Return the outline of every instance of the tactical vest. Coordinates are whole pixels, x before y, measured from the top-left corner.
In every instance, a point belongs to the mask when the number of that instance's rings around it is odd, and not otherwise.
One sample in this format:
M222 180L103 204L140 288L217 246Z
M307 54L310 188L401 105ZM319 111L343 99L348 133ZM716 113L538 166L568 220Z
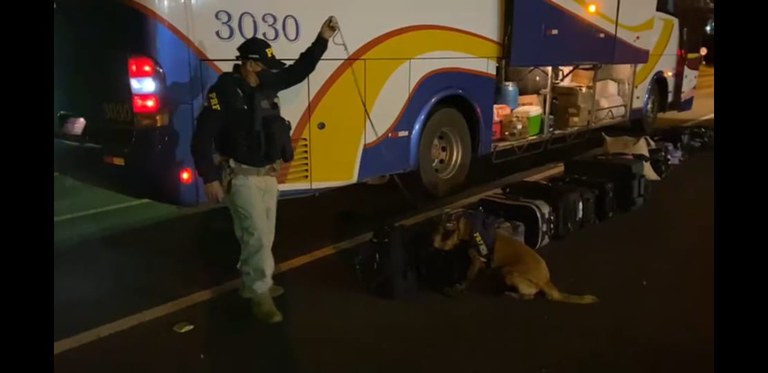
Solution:
M239 162L254 167L262 167L273 164L278 161L289 162L293 160L294 154L291 138L291 124L281 116L278 98L276 92L255 88L250 97L250 103L252 117L239 124L235 136L236 142L234 159ZM248 96L244 96L241 91L241 99L245 100Z

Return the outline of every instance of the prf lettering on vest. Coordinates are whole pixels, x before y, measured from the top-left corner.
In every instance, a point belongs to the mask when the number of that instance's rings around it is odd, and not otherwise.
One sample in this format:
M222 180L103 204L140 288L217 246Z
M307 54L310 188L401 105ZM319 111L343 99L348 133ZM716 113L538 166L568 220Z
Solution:
M212 109L215 110L220 111L221 109L217 96L215 92L213 92L209 94L209 103Z
M488 253L488 249L485 244L479 232L474 232L473 236L477 244L481 254L484 258Z

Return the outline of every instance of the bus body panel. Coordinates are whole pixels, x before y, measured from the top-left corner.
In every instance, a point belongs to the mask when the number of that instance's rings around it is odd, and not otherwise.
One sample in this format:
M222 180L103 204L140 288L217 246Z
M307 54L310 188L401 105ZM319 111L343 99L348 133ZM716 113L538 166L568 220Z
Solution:
M675 79L674 73L677 65L678 52L679 24L675 18L662 13L656 13L656 19L651 39L655 41L649 55L647 62L636 65L635 84L631 118L640 118L647 107L647 98L652 82L664 82L667 88L667 94L665 98L668 103L672 102L674 93Z
M345 185L383 174L411 169L409 134L414 124L409 113L418 109L409 102L417 93L415 86L441 69L467 69L478 74L487 74L495 71L495 61L500 53L498 38L498 22L487 22L498 13L498 2L490 1L474 4L456 0L418 3L404 0L370 4L340 0L333 0L322 6L339 19L342 33L331 42L323 60L308 79L308 95L303 87L290 89L280 95L284 115L294 124L294 142L308 141L309 159L303 164L293 163L284 167L280 189L324 188ZM191 12L194 36L203 52L224 72L232 66L235 47L247 37L256 35L270 41L278 57L289 62L300 54L314 38L327 14L315 11L316 4L307 0L290 2L270 1L261 3L258 10L245 1L225 4L209 1L193 2ZM288 176L307 168L311 169L311 182L293 182ZM471 101L492 102L493 86L487 88ZM345 49L333 43L341 43L341 35L356 62L348 61ZM461 29L451 27L458 12L463 14ZM372 164L366 159L389 158L386 164ZM311 98L308 106L306 101L286 98L300 95ZM490 132L490 119L486 124L486 131L479 129L477 133ZM484 105L488 119L493 105ZM361 17L360 14L376 14L376 17ZM489 150L489 140L481 149ZM366 109L372 120L366 120ZM400 150L397 144L407 144ZM142 1L149 6L155 2ZM405 8L413 10L403 14Z
M237 45L254 34L271 42L277 56L290 64L312 42L325 18L332 13L340 21L341 33L335 36L318 68L302 83L279 94L284 116L292 123L296 160L284 166L279 177L281 196L296 196L417 168L420 137L431 109L442 99L453 95L467 101L475 115L473 147L477 156L491 152L491 129L497 82L496 72L502 53L504 6L511 7L513 28L508 64L522 66L574 65L581 63L622 63L635 70L632 116L637 116L645 107L645 97L653 79L662 79L671 87L675 87L675 77L666 73L675 69L678 31L676 19L654 11L653 0L605 0L588 2L581 0L489 0L474 2L459 0L395 0L374 3L346 0L330 0L320 5L309 0L248 2L128 0L114 3L144 34L136 31L135 46L116 46L154 58L164 69L166 84L162 99L169 112L169 125L158 129L129 131L134 142L121 149L105 149L105 155L125 156L128 164L138 163L151 164L169 202L190 206L205 201L200 179L191 184L179 183L179 172L194 168L189 145L205 92L223 71L232 70ZM130 154L156 154L159 148L163 161L132 162ZM124 57L121 68L101 78L127 82ZM691 93L696 77L682 88ZM123 86L120 92L130 99L130 90ZM596 4L596 12L590 13L588 4Z
M612 63L615 43L615 30L616 0L603 0L598 8L599 15L611 15L606 18L588 12L586 3L569 0L516 0L507 3L512 9L509 58L511 66L536 66L569 65L584 63Z

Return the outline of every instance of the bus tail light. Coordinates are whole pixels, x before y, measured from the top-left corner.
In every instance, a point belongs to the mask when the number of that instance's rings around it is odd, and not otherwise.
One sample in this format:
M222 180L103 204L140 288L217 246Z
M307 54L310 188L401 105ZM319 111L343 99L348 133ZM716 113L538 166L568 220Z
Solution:
M190 184L193 182L194 178L194 174L191 168L183 168L179 173L179 178L182 184Z
M134 114L138 114L135 118L135 125L144 126L149 122L154 126L168 124L154 121L148 121L145 116L148 115L156 115L160 113L161 107L160 95L163 83L163 76L161 67L151 58L144 56L133 56L128 59L127 67L132 96L132 105Z
M156 113L159 109L160 103L159 98L155 95L133 94L133 109L134 113L139 114L152 114Z
M128 62L129 74L130 78L137 78L154 77L156 70L156 66L153 60L147 57L140 56L130 58Z

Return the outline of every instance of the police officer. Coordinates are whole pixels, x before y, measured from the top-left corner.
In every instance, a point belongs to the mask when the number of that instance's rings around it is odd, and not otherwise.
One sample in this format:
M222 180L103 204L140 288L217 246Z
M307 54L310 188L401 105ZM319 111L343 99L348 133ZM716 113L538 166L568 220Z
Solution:
M315 40L292 65L287 66L276 58L274 51L267 41L254 37L243 42L237 49L239 62L232 71L221 75L208 92L203 109L197 119L197 125L192 141L192 153L198 174L204 180L206 197L211 201L227 203L233 218L235 233L242 248L238 265L243 281L241 295L250 299L256 316L265 322L274 323L282 321L282 316L271 299L283 293L283 289L273 284L272 278L275 265L272 251L275 229L278 188L277 176L282 162L289 162L293 156L290 135L290 124L280 116L277 93L300 83L312 72L327 49L328 41L336 32L338 25L334 17L329 17L323 24Z

